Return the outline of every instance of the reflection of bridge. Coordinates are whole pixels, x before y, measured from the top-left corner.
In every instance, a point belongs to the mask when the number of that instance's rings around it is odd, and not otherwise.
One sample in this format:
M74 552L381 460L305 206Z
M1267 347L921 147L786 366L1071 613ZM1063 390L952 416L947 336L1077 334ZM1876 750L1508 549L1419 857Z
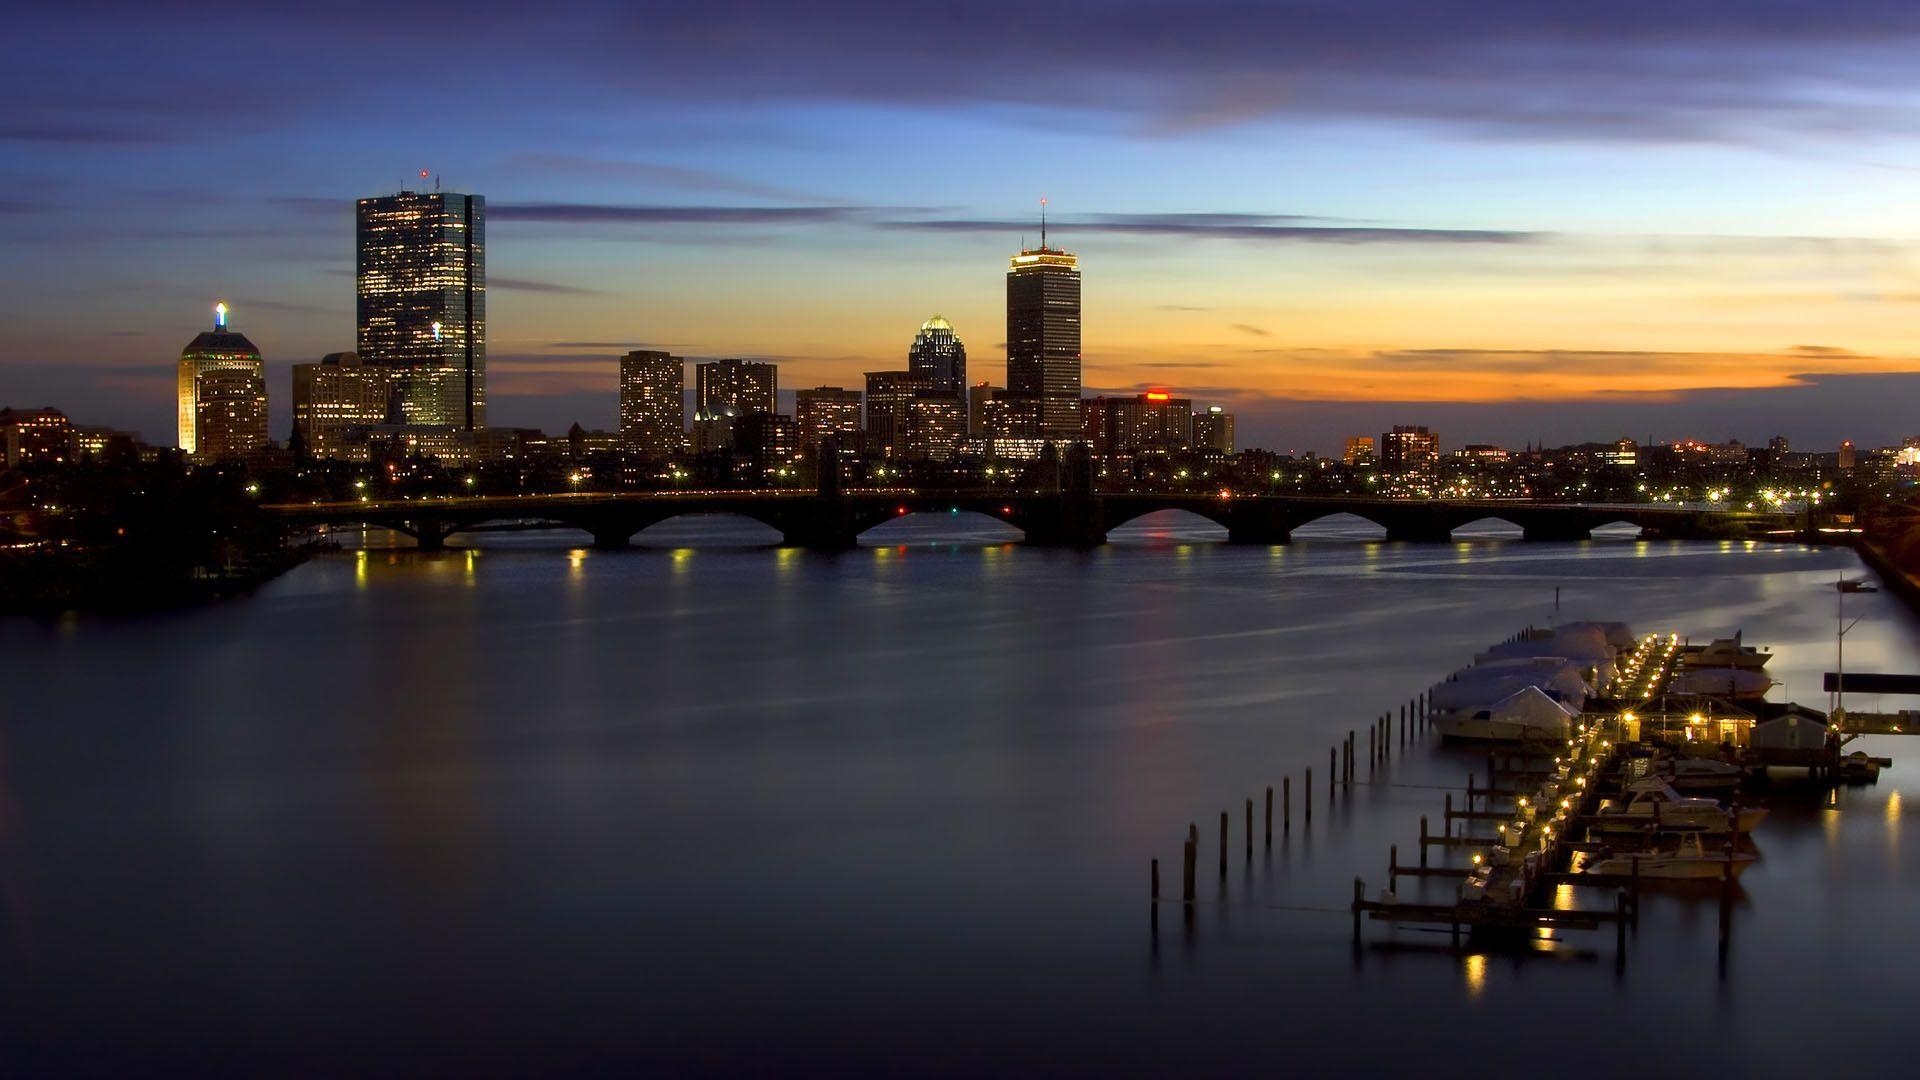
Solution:
M388 528L413 536L423 550L439 549L453 532L569 527L589 533L598 547L623 547L643 528L684 515L727 514L751 518L778 531L787 545L834 549L853 547L862 533L891 519L914 513L976 512L1020 528L1029 544L1088 547L1105 542L1108 532L1142 515L1168 510L1185 510L1225 527L1232 542L1285 544L1294 529L1323 517L1349 513L1384 527L1389 541L1446 542L1460 526L1491 518L1519 527L1527 540L1586 540L1594 528L1615 523L1636 525L1651 535L1673 539L1745 538L1798 527L1794 515L1637 505L1554 504L1511 501L1398 500L1330 497L1238 496L1130 493L1096 494L933 493L851 490L833 494L802 492L734 492L541 495L276 505L268 508L292 526L365 525Z

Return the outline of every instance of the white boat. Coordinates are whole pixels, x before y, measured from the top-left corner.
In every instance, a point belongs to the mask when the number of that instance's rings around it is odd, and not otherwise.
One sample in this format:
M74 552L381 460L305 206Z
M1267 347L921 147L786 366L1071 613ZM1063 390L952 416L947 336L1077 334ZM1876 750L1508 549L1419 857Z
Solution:
M1652 879L1720 879L1729 872L1736 877L1758 858L1750 853L1725 850L1706 851L1698 834L1689 834L1683 837L1677 850L1672 851L1617 854L1602 850L1583 864L1581 873L1630 876Z
M1481 741L1563 743L1570 736L1574 715L1537 686L1526 685L1494 701L1437 711L1433 719L1434 727L1443 737Z
M1728 808L1711 798L1682 795L1662 777L1651 777L1627 785L1628 802L1624 806L1604 799L1596 811L1596 828L1602 831L1641 831L1650 828L1695 831L1711 834L1748 833L1766 816L1767 810L1759 808Z
M1742 643L1741 633L1737 631L1732 638L1714 640L1705 646L1684 650L1681 655L1681 664L1693 668L1734 668L1757 669L1764 667L1771 660L1771 654Z

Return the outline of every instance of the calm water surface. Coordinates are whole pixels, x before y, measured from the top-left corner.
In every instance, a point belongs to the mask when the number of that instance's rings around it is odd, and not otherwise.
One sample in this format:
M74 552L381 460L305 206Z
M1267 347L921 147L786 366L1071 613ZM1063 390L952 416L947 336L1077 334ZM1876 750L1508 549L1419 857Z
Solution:
M641 534L642 551L575 550L566 535L494 537L469 552L346 551L312 562L246 601L162 616L0 622L9 691L0 727L0 1072L519 1072L626 1064L694 1071L1118 1072L1244 1068L1372 1073L1891 1075L1920 986L1915 750L1898 736L1867 742L1897 768L1834 801L1778 790L1737 910L1728 967L1718 970L1713 896L1650 898L1624 974L1615 974L1611 933L1572 933L1539 957L1446 954L1443 936L1401 930L1403 950L1351 952L1345 905L1357 874L1379 888L1390 842L1412 858L1418 819L1482 760L1423 743L1335 806L1325 801L1327 747L1521 626L1563 614L1770 644L1787 696L1824 706L1818 675L1832 665L1835 574L1859 572L1851 553L1766 544L1526 544L1497 534L1444 546L1384 544L1334 523L1288 547L1232 547L1159 516L1093 553L1018 549L987 524L919 518L883 526L860 551L830 556L760 546L752 528L678 521ZM1858 596L1848 668L1920 673L1920 632L1890 596ZM1315 817L1244 862L1241 801L1315 766ZM1202 826L1202 902L1191 933L1171 907L1148 933L1148 859L1174 892L1187 822ZM1231 872L1215 876L1220 810L1233 812Z

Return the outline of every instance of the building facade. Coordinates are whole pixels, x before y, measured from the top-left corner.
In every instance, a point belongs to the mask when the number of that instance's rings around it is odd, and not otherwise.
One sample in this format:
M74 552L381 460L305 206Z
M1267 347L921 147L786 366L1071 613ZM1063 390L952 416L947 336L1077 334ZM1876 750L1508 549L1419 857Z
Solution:
M1230 455L1234 453L1235 439L1235 418L1233 414L1225 412L1222 406L1214 405L1201 412L1195 413L1192 422L1192 443L1195 449Z
M356 205L356 348L364 362L392 369L398 384L402 418L408 424L453 427L471 431L486 427L485 200L475 195L402 191L394 195L360 199Z
M878 371L865 374L866 441L868 454L885 458L905 458L909 452L908 440L912 401L927 387L923 379L907 371Z
M1081 436L1095 457L1130 458L1146 453L1174 453L1188 449L1192 444L1192 401L1160 390L1127 397L1098 397L1082 401L1080 413L1082 423Z
M389 369L367 364L354 352L329 353L318 362L293 365L292 398L293 423L310 457L323 460L365 460L367 456L365 429L395 421L390 411L393 384Z
M228 308L223 302L215 306L215 328L197 335L182 351L177 370L178 446L194 461L212 461L248 454L266 445L267 396L261 352L243 335L228 329ZM203 399L217 392L218 404L203 407Z
M1375 441L1372 436L1361 435L1346 437L1342 458L1343 463L1351 468L1372 462L1376 458Z
M695 410L715 414L725 407L731 407L742 417L758 412L777 413L777 370L775 364L734 359L723 359L696 364Z
M0 462L9 468L36 463L59 464L79 457L75 430L68 417L58 409L46 407L38 409L0 409Z
M619 420L621 441L628 452L653 460L664 460L681 452L685 438L684 359L662 351L635 350L627 353L620 360Z
M966 391L966 356L964 344L958 338L953 327L942 316L936 315L922 324L909 350L907 370L923 380L929 393L941 395L963 402Z
M828 439L836 440L843 453L857 453L862 429L862 392L838 387L820 387L797 390L795 416L800 450L810 453Z
M1381 470L1389 474L1431 474L1439 459L1439 436L1425 426L1407 425L1396 425L1380 436L1378 453Z
M1043 227L1040 247L1024 250L1011 259L1007 279L1007 395L1019 433L1042 440L1064 443L1077 439L1080 430L1081 362L1081 276L1076 255L1047 246Z

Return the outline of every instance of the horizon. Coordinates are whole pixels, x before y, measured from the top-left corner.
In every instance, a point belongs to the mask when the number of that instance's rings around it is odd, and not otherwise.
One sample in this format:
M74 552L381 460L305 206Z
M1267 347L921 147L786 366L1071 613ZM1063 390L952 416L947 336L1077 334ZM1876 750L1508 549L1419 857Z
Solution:
M1333 453L1346 436L1424 423L1450 444L1786 437L1802 448L1894 444L1915 433L1903 404L1920 383L1905 324L1915 299L1914 98L1885 90L1884 73L1920 35L1920 12L1860 2L1810 16L1785 5L1702 4L1646 40L1647 4L1555 21L1521 9L1435 15L1385 2L1373 8L1429 32L1421 53L1320 9L1220 10L1207 19L1123 4L1106 28L1064 10L1039 15L1035 42L998 32L993 14L916 14L850 3L801 14L667 5L643 22L565 4L533 28L486 7L453 28L381 9L383 35L368 36L353 12L219 14L112 4L25 15L2 79L17 103L0 232L22 257L0 272L16 306L0 338L0 400L164 438L172 411L171 364L220 298L266 357L274 437L285 438L290 365L352 347L352 200L410 184L422 167L489 201L489 388L494 426L611 428L617 354L633 347L776 362L783 386L860 385L861 372L900 367L917 325L938 311L969 346L969 381L1004 385L1004 267L1048 198L1048 240L1080 255L1085 281L1085 393L1166 389L1236 413L1242 445ZM1141 44L1152 31L1212 51L1208 66ZM174 62L209 38L234 59L219 72ZM27 46L51 36L84 43L53 61ZM483 84L457 77L470 49L491 62ZM945 52L902 65L932 27ZM658 77L638 80L602 67L619 57ZM1286 32L1271 54L1242 45ZM448 48L414 48L431 29Z

